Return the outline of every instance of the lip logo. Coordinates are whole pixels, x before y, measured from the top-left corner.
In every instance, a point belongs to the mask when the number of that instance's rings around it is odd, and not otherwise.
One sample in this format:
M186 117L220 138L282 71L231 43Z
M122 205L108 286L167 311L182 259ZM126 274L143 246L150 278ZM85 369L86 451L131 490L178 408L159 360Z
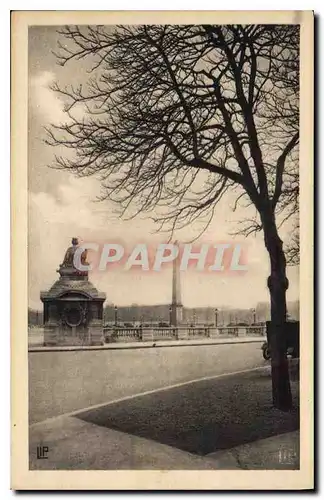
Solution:
M48 446L37 446L37 459L41 460L48 459L47 453L48 455L49 450Z

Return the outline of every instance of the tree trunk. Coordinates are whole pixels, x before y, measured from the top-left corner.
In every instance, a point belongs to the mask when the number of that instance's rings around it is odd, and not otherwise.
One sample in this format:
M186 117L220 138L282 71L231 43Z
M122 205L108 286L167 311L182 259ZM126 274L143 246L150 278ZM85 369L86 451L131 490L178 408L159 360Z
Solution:
M290 385L285 334L285 327L287 314L286 301L286 291L288 287L288 281L286 275L286 261L283 249L282 241L278 234L273 214L267 217L263 217L265 244L269 254L271 267L271 273L268 279L268 287L270 292L271 304L271 324L269 336L271 355L272 387L273 404L277 408L284 411L290 410L292 406L292 398Z

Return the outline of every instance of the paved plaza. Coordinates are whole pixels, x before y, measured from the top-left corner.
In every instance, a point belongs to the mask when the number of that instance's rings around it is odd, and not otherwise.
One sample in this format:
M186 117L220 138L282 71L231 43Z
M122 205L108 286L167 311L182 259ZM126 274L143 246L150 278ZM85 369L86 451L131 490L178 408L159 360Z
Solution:
M139 349L29 352L30 377L33 390L30 395L30 469L90 469L172 469L176 466L185 469L296 469L299 465L299 433L298 364L295 360L290 362L294 408L290 413L284 413L272 408L270 364L262 359L260 342L255 343L167 347L163 348ZM37 460L36 450L39 443L49 448L48 460Z

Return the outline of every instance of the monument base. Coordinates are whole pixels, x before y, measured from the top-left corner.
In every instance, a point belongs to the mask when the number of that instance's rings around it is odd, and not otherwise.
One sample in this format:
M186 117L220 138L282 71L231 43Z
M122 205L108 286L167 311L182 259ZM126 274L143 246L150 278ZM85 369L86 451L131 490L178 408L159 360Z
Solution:
M103 322L99 320L92 320L89 325L89 345L95 346L98 345L104 345L105 341L104 342L103 326Z
M44 327L44 346L56 346L58 341L58 324L54 321L49 321Z
M44 328L44 346L50 347L51 346L95 346L104 345L104 339L102 321L101 324L89 325L89 327L81 330L70 328L71 329L63 328L56 324L47 324Z
M87 271L81 271L74 267L74 256L78 246L78 238L72 238L72 246L66 251L64 259L58 270L60 277L48 291L43 291L40 296L44 306L44 346L87 346L104 344L103 325L103 304L106 297L104 293L98 291L89 280ZM82 252L81 259L83 255L83 264L86 264L86 251Z

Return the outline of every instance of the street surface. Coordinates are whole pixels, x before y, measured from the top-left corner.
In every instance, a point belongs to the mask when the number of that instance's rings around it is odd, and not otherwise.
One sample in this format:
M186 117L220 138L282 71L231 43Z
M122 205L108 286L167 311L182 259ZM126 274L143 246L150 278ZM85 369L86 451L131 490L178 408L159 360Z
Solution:
M40 422L46 419L140 393L161 388L175 384L194 380L205 377L234 372L262 366L270 366L263 360L260 348L263 340L258 343L244 344L189 346L119 350L48 352L29 352L29 417L30 423Z

